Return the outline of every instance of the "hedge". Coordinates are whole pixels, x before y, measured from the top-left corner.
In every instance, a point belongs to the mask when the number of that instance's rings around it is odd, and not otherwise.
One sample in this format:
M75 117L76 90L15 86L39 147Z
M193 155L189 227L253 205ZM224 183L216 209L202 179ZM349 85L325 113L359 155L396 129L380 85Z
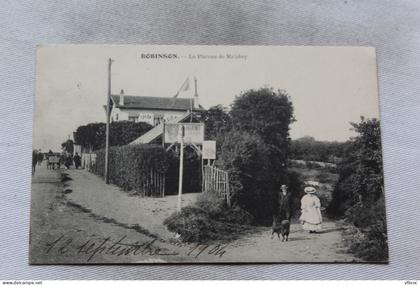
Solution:
M166 152L165 149L157 145L141 144L139 145L131 145L110 147L109 156L109 182L118 186L127 191L133 191L142 196L160 196L160 193L156 193L150 185L150 170L156 174L160 174L165 178L164 189L165 195L173 195L178 193L179 165L179 159L178 155L172 152ZM201 159L190 149L186 147L184 159L183 193L201 192ZM96 175L104 176L105 160L105 152L103 148L94 152L97 154L95 165L92 170Z
M149 180L151 171L157 174L166 175L169 166L168 155L164 149L160 146L150 145L126 145L128 146L110 147L109 152L109 167L108 171L109 175L109 182L121 187L126 191L133 191L142 196L154 195L145 186ZM104 177L105 161L105 150L102 149L95 152L97 154L95 167L93 169L94 173Z

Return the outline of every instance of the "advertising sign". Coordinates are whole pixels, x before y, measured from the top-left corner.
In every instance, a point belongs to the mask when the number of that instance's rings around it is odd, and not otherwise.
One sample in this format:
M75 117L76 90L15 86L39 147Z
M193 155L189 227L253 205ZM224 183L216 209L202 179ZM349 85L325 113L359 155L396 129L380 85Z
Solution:
M203 159L216 159L216 141L212 140L213 141L203 141L202 156Z
M140 113L138 118L138 122L145 122L151 125L154 125L154 114L152 113Z
M204 140L204 123L173 123L171 124L165 124L165 132L164 137L165 143L171 143L180 142L182 127L184 127L184 143L202 144Z
M182 114L164 114L164 118L165 122L168 122L175 121L183 116Z

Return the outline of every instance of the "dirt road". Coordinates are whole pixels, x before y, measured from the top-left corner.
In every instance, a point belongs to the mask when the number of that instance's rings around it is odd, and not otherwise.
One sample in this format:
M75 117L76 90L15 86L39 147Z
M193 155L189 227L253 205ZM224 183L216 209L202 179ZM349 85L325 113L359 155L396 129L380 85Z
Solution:
M341 228L337 226L336 221L325 221L324 226L324 232L317 234L310 234L303 231L298 223L292 223L290 238L288 242L281 242L277 238L271 239L270 228L256 227L254 231L245 235L241 239L225 244L216 243L209 245L175 243L155 234L148 230L148 224L134 224L122 217L131 215L135 205L142 207L138 203L125 209L121 207L113 210L113 205L122 205L110 192L101 197L95 196L95 199L115 199L106 202L107 207L98 212L75 203L69 196L76 197L73 189L69 191L72 180L62 181L62 170L49 170L44 165L38 167L32 182L31 215L30 262L35 264L62 263L124 263L129 262L140 263L163 262L320 262L347 262L358 261L352 256L345 253L341 245ZM157 222L165 216L157 212L152 214L148 212L140 220L145 221L154 214L153 221ZM84 196L80 194L85 200L94 197L87 191ZM161 200L155 205L166 205L167 201ZM73 177L81 177L86 175L82 173ZM95 206L92 201L85 204Z
M32 181L31 206L31 215L30 250L29 261L33 264L96 263L155 262L171 262L185 259L182 254L186 249L181 250L176 246L161 242L154 237L145 234L136 228L127 228L111 220L104 220L92 213L88 212L69 203L64 192L65 185L61 181L61 170L47 170L44 164L37 168Z
M257 233L249 235L232 243L229 247L229 254L225 259L234 259L239 260L250 259L251 256L254 261L267 262L361 262L350 254L346 253L346 249L343 247L341 233L343 229L337 225L336 221L325 221L323 224L323 232L312 234L302 230L300 224L296 223L292 223L289 241L285 242L280 241L276 236L271 240L271 228L258 228Z

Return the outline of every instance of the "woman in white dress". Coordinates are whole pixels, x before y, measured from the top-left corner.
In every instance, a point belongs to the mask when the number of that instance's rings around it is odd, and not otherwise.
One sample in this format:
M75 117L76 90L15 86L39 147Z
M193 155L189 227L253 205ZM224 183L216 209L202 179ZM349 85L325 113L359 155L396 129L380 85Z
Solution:
M301 207L302 213L299 219L302 225L303 229L309 231L309 233L314 233L322 230L322 225L321 204L319 199L315 194L316 190L313 186L305 187L304 192L306 193L301 200Z

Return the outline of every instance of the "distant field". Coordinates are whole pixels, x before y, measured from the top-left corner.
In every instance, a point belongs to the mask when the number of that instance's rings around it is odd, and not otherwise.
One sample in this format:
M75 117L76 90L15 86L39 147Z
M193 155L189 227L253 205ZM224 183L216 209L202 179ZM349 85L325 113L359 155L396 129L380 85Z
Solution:
M334 187L338 180L339 176L336 172L336 166L330 163L326 164L321 162L312 162L306 163L302 161L292 161L291 164L290 170L297 172L301 174L305 182L305 184L309 184L317 186L317 195L321 201L322 207L327 208L332 199L332 195Z

